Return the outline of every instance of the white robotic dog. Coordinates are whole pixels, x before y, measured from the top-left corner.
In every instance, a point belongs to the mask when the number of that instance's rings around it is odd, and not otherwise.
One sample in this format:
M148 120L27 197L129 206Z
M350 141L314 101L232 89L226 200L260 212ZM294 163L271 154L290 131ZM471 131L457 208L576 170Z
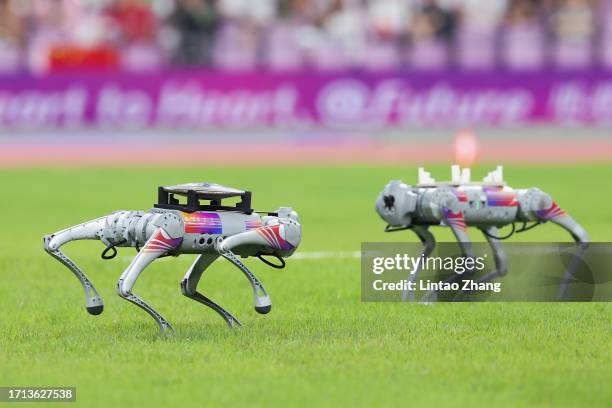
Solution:
M449 227L457 240L464 257L472 257L472 247L467 230L468 226L476 227L484 234L493 252L496 269L479 280L484 282L506 274L508 269L507 258L499 241L508 238L515 232L523 232L547 221L557 224L570 233L573 238L582 248L586 248L589 239L587 233L578 223L556 204L549 195L537 188L523 189L511 189L503 180L503 168L499 166L487 175L482 182L472 182L469 168L462 169L457 165L451 167L453 179L449 182L436 182L423 168L419 168L419 183L415 186L410 186L399 180L390 181L376 199L376 210L382 219L388 224L385 231L389 232L410 229L414 231L424 245L422 256L427 258L435 248L435 239L428 227L440 225ZM498 236L498 228L511 224L511 232L505 236ZM566 271L566 280L570 278L577 263L573 263ZM417 278L417 271L409 278L414 282ZM561 288L559 297L563 298L565 288ZM521 228L515 229L516 222L522 223Z
M301 242L301 227L297 213L290 208L282 207L271 213L257 213L251 209L251 192L208 183L190 183L158 188L158 203L149 212L133 211L116 211L109 215L77 225L44 237L44 249L71 270L80 281L85 291L87 311L94 316L103 312L103 300L87 277L59 248L63 245L73 240L93 239L100 240L106 247L101 258L110 259L117 255L116 247L134 247L138 252L118 281L117 291L120 296L142 308L156 320L162 332L172 329L171 325L153 308L131 291L141 272L154 260L168 255L199 254L181 282L181 290L184 295L211 308L223 317L230 327L241 324L232 314L196 290L197 285L205 269L220 256L237 266L247 277L253 289L255 310L263 315L271 310L271 301L263 285L238 257L256 256L270 266L281 269L286 265L283 258L291 256ZM238 196L242 200L233 206L223 206L221 200ZM266 256L276 258L280 263L271 263ZM186 203L180 204L177 196L186 198ZM209 204L201 204L200 200L208 200Z

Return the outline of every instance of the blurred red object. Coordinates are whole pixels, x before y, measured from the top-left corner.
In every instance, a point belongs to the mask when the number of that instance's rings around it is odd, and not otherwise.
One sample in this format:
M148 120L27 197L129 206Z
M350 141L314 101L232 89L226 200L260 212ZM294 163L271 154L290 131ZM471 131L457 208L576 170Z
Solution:
M454 141L454 157L455 163L464 166L473 166L478 161L479 145L478 138L473 130L469 129L463 129L458 132Z
M118 51L113 47L106 45L98 45L91 47L85 47L74 45L59 45L52 48L50 52L49 61L49 70L53 72L77 69L80 70L115 70L119 68L120 64L120 57Z

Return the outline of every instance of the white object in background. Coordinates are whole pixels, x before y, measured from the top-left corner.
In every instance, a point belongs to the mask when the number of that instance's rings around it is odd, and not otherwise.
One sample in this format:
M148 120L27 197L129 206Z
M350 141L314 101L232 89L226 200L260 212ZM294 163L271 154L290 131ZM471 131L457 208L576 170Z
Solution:
M430 184L435 183L435 180L431 177L430 173L426 171L423 167L419 167L418 170L418 178L419 184Z
M470 183L471 179L471 169L469 168L463 168L461 174L461 183Z
M460 166L458 165L452 165L451 168L451 182L454 183L459 183L461 178L460 172L461 172Z

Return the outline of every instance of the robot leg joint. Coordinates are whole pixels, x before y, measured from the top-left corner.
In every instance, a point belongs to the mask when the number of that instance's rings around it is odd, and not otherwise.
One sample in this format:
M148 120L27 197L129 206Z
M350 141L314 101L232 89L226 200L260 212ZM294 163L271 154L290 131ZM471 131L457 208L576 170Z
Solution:
M130 289L128 288L123 279L120 279L117 284L117 292L120 297L128 299L132 293Z
M192 289L189 285L189 281L186 277L180 282L181 292L184 296L185 296L189 297L195 295L196 292L193 287Z

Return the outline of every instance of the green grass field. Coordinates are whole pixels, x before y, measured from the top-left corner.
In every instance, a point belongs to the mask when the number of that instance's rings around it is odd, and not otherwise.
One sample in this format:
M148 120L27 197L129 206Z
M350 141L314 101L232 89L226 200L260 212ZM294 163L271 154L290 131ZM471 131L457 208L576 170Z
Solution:
M287 268L278 272L253 259L246 262L264 283L273 301L272 313L261 317L252 310L249 283L228 263L216 262L200 283L200 290L235 314L245 326L233 331L211 310L181 295L179 284L193 257L166 258L153 264L142 275L134 290L171 321L177 333L172 337L159 336L154 321L140 309L115 295L115 285L134 250L122 249L113 261L100 260L101 243L90 241L71 243L63 248L88 275L105 300L105 312L98 317L86 314L81 286L71 273L42 250L42 236L118 209L148 209L156 199L157 185L206 180L253 190L255 209L272 210L281 205L291 205L300 213L304 238L298 251L358 251L362 241L414 240L411 234L383 234L384 224L373 211L373 200L390 178L417 179L415 167L271 167L265 168L6 170L0 171L2 228L0 249L0 386L76 386L79 407L142 406L265 406L285 404L300 406L377 405L494 406L612 406L612 304L596 303L435 304L361 303L359 259L289 259ZM593 241L611 241L612 229L610 214L612 167L535 167L509 166L504 171L511 186L519 187L537 186L548 192L586 228ZM570 240L568 234L552 225L546 225L512 239L525 241ZM448 168L431 168L435 178L448 179ZM450 240L450 232L438 228L434 232L441 241ZM474 176L481 176L490 168L476 168Z

